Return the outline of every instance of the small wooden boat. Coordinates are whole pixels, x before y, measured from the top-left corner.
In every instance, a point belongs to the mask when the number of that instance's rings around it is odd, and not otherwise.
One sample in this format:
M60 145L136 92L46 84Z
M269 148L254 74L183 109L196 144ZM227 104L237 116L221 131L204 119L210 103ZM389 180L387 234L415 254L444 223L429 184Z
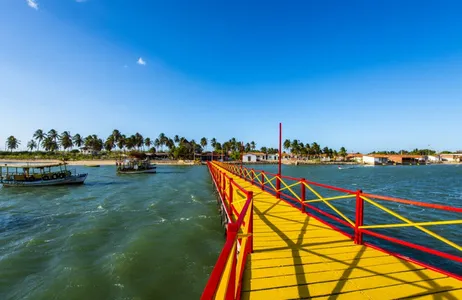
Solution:
M0 183L5 187L35 187L60 185L79 184L83 184L87 177L88 173L78 174L67 169L67 163L41 164L36 164L28 163L24 165L14 164L5 164L4 166L0 166Z
M85 165L85 167L100 167L100 165Z
M151 163L149 159L147 158L143 160L142 160L135 158L130 158L132 159L127 159L119 161L116 161L117 173L120 174L135 174L152 173L156 173L156 165Z

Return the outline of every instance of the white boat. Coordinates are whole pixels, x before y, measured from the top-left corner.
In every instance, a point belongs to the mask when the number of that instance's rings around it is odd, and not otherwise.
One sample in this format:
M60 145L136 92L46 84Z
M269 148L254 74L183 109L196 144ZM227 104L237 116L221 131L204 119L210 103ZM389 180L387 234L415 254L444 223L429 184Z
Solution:
M65 163L43 164L38 164L28 163L24 165L16 164L6 164L0 167L0 183L5 187L35 187L60 185L83 184L87 177L88 173L81 174L68 170Z

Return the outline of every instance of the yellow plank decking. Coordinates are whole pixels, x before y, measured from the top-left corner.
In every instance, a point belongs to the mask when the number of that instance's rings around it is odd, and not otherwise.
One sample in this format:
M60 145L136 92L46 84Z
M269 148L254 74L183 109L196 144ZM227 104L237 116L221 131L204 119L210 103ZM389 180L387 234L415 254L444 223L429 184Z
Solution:
M328 299L392 299L408 297L414 299L462 299L462 282L458 280L371 248L354 244L351 240L322 223L300 212L283 201L240 178L220 168L238 184L254 193L254 252L249 257L244 273L241 295L242 299L294 299L305 298Z

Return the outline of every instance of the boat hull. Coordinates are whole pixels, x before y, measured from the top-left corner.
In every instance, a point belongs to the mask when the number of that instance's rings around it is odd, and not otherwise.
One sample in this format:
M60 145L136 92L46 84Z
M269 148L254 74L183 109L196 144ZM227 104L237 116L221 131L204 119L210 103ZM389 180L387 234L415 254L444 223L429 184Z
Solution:
M64 178L60 178L49 180L27 181L2 181L3 187L38 187L47 186L66 185L79 184L83 184L89 174L78 174L76 175L72 175Z
M156 173L156 169L154 168L155 169L142 170L138 170L122 171L118 170L117 173L120 174L143 174Z

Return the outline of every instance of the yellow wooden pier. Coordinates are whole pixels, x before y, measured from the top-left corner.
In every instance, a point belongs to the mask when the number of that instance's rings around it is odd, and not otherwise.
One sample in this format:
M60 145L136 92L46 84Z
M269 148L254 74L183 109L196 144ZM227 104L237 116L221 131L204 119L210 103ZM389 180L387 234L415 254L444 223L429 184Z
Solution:
M230 222L236 222L244 207L246 197L242 191L253 192L252 211L248 218L242 217L243 223L247 220L246 226L253 226L252 233L246 235L246 228L238 230L237 237L242 237L239 256L231 249L230 259L225 260L224 271L216 282L213 294L214 283L209 284L201 299L298 299L302 298L331 299L462 299L462 281L413 262L399 258L367 246L354 244L350 238L333 229L324 223L306 214L270 193L214 163L209 166L218 190L225 195L224 199L233 199L235 203L225 203L229 209ZM253 251L246 256L243 241L252 235ZM243 272L238 268L239 261L242 257L246 262ZM237 265L237 271L232 272L233 264ZM211 278L217 276L218 270ZM221 259L226 256L222 252ZM232 187L239 186L242 190Z

